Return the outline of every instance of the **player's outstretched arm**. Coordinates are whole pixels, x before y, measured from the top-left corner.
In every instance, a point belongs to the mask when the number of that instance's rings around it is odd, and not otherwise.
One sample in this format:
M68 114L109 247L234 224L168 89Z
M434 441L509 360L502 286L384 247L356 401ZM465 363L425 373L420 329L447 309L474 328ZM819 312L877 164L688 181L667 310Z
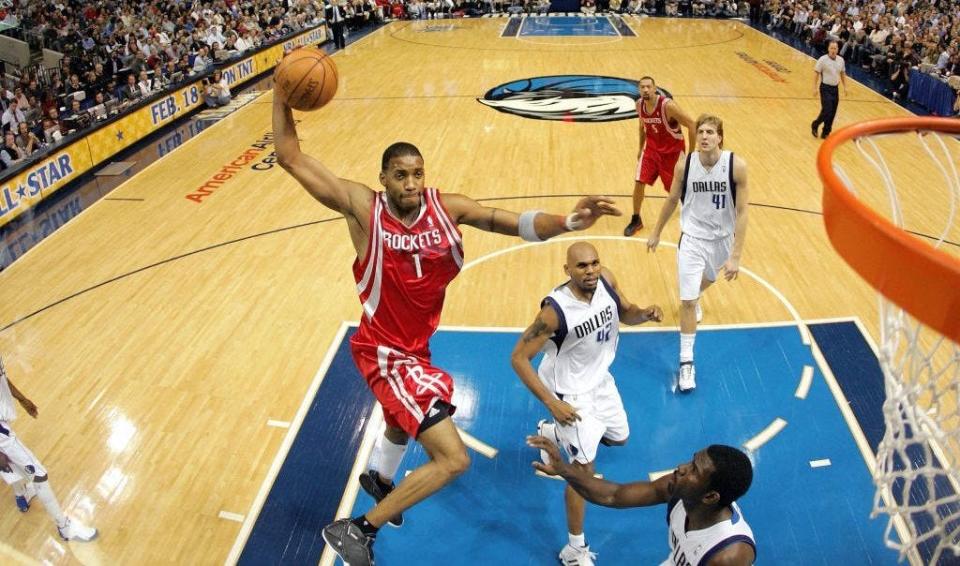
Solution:
M560 475L578 493L590 502L608 507L625 508L650 506L665 503L669 500L672 475L662 477L653 482L643 481L621 484L597 478L585 469L573 466L560 456L559 450L553 443L541 436L528 436L527 445L548 452L550 464L546 464L540 461L533 462L533 466L538 470L549 475Z
M318 160L301 151L291 109L287 106L280 93L275 90L273 109L273 131L278 163L288 172L315 198L327 207L337 212L358 218L363 223L367 221L365 215L357 210L364 205L368 206L374 194L370 187L355 182L339 178Z
M511 365L521 380L527 387L548 409L557 421L564 424L573 424L579 417L574 408L567 403L559 399L542 383L532 365L531 360L543 347L546 342L559 328L559 317L552 307L545 304L534 321L524 332L516 344L511 357Z
M573 212L567 215L558 215L535 211L530 211L520 214L510 211L484 206L461 194L446 193L441 195L443 203L451 217L459 224L466 224L482 230L508 235L519 236L530 241L542 241L570 231L588 229L602 216L608 215L619 216L623 214L614 206L612 199L604 196L584 196L575 206Z
M736 197L736 218L733 248L730 256L724 267L724 276L726 280L732 280L738 277L740 261L746 237L748 224L749 194L747 178L747 165L743 159L734 155L733 176L737 188Z
M38 410L35 404L22 393L18 389L8 377L7 382L13 397L17 399L26 412L32 417L36 418L38 414Z
M657 223L647 241L647 249L654 252L659 243L661 233L663 228L678 205L682 188L686 166L686 159L678 159L675 167L674 176L671 188L670 193L661 210Z
M613 273L609 269L605 267L601 269L601 273L605 280L611 285L618 296L620 305L619 316L621 322L628 325L638 325L650 321L661 322L663 318L663 310L657 305L652 305L643 309L630 301L619 287L617 280Z

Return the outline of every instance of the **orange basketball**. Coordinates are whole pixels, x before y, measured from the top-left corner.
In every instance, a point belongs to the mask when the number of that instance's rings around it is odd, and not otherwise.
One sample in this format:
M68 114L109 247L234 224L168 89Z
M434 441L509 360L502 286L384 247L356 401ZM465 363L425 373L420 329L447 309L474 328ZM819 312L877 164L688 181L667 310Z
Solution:
M338 83L336 67L332 59L319 49L307 47L294 50L285 56L279 64L275 73L275 87L292 108L303 111L316 110L328 103L335 95Z

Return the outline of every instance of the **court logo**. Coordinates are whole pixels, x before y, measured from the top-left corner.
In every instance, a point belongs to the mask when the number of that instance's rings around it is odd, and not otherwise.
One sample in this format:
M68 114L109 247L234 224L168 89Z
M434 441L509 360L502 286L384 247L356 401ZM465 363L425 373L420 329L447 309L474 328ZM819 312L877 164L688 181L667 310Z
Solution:
M455 31L456 30L463 29L462 26L454 24L438 24L436 25L428 25L423 27L420 31L426 33L438 33Z
M640 95L636 80L615 77L584 75L558 75L521 79L497 86L487 92L478 102L502 112L534 119L586 122L604 122L637 118L636 102ZM672 98L669 92L658 87L660 94Z
M777 73L777 70L783 71L784 69L775 63L771 66L772 68L766 66L745 52L737 51L736 55L744 61L751 65L759 71L767 76L776 82L783 83L787 81Z

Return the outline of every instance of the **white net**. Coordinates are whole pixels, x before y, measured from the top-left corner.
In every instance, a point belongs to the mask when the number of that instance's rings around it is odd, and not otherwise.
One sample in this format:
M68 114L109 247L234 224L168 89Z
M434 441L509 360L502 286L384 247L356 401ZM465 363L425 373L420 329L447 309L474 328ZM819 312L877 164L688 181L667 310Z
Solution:
M913 563L940 564L960 564L960 365L960 345L923 325L900 307L880 296L880 335L879 358L884 377L886 397L883 407L885 433L877 448L873 475L877 488L872 516L887 515L888 521L885 533L885 543ZM956 172L960 143L952 136L935 132L912 132L856 138L846 154L849 160L834 159L834 169L848 188L875 211L885 214L896 226L925 240L930 245L957 256L960 243L957 209L960 204L960 178ZM852 179L872 189L857 191ZM874 189L879 186L886 188L882 193Z
M960 416L957 403L960 380L960 348L949 340L932 332L895 305L881 299L881 333L880 362L884 374L886 394L883 410L886 430L878 448L874 479L878 489L874 504L873 515L884 514L889 516L885 537L888 545L900 551L902 557L912 552L925 563L936 564L943 558L956 556L960 561L960 469L957 465L960 452Z

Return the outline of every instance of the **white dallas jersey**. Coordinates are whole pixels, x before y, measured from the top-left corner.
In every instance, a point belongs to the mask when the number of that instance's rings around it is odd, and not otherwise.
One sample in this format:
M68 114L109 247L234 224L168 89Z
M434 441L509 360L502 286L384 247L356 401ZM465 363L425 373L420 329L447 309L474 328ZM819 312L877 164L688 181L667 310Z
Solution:
M0 422L7 422L15 420L16 416L16 410L13 397L9 386L5 369L2 360L0 360Z
M709 240L724 239L734 234L736 215L736 186L733 176L733 168L734 156L732 151L722 151L719 160L708 170L701 164L699 151L688 154L680 199L681 203L681 232L700 239Z
M614 360L619 336L619 311L620 299L606 280L601 276L589 305L576 297L566 284L557 288L544 299L540 306L550 304L557 313L560 325L557 331L546 343L543 349L545 355L538 368L538 374L543 383L554 392L563 395L581 394L596 388L609 373L609 368Z
M706 565L712 557L732 544L742 542L753 547L756 558L756 547L752 531L742 515L739 507L735 502L731 504L732 516L729 520L722 521L708 528L692 531L686 531L687 515L682 501L677 500L668 507L668 540L671 551L670 556L659 566L693 566Z

